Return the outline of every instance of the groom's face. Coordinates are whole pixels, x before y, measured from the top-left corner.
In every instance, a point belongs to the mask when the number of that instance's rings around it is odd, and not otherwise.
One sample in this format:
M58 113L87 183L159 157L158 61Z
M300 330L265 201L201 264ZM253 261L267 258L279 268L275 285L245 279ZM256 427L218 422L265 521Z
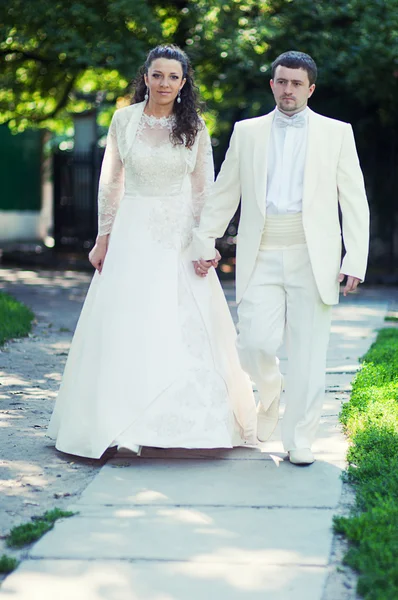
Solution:
M270 83L273 94L278 108L283 112L291 116L301 111L307 106L308 100L315 88L315 84L310 85L307 71L303 69L293 69L279 65L276 69L274 78Z

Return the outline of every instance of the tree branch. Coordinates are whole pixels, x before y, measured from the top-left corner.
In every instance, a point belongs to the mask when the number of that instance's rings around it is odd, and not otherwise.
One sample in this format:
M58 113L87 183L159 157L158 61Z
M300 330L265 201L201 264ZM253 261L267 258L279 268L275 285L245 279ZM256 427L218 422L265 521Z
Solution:
M41 122L48 119L53 118L67 103L69 94L72 90L77 78L77 74L72 76L70 80L67 84L61 97L56 106L49 114L40 116L36 119L31 119L37 122Z
M41 56L33 52L26 51L22 49L9 49L7 50L0 50L0 56L8 56L13 54L17 54L27 59L32 59L38 62L46 63L50 63L55 61L55 59L51 59L46 57Z
M39 116L19 114L11 117L6 121L3 122L2 125L7 125L13 120L19 120L24 118L28 118L32 123L40 123L48 119L55 117L58 112L67 104L69 94L72 90L75 83L78 75L76 74L71 77L66 86L61 97L56 106L50 113L43 115Z

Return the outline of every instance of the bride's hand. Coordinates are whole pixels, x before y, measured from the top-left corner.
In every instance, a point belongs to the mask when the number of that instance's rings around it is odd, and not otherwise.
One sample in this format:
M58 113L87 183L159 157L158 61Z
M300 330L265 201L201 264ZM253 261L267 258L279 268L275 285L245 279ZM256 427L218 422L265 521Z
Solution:
M216 255L214 259L206 261L202 259L197 261L193 261L194 269L197 275L201 277L206 277L210 268L212 267L217 268L221 256L218 250L216 248Z
M89 261L100 274L104 264L104 262L107 252L108 247L109 235L102 236L98 236L95 245L89 254Z

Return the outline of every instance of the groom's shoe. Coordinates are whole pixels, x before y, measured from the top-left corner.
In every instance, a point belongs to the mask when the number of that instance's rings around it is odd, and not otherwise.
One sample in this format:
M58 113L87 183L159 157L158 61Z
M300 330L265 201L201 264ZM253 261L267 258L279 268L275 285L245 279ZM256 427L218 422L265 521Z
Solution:
M290 462L295 465L302 466L307 466L313 463L315 460L314 456L312 452L308 447L303 449L293 449L288 452Z
M257 437L260 442L265 442L271 437L278 423L279 417L279 407L281 394L283 390L283 378L281 375L281 384L279 393L267 410L264 410L261 401L259 403L257 407Z

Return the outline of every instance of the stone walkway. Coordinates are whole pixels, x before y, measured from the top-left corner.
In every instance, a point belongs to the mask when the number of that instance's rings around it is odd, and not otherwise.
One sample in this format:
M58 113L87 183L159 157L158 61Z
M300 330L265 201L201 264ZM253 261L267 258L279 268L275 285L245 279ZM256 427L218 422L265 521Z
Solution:
M351 600L355 598L352 580L337 575L334 561L340 557L332 532L332 515L345 510L341 473L345 464L346 442L337 423L340 406L349 396L350 382L358 368L358 361L374 339L376 329L383 326L388 305L387 296L377 290L365 289L335 307L327 371L327 387L318 441L315 447L316 463L309 468L298 468L285 461L278 430L271 440L257 449L243 448L231 450L197 451L144 449L142 457L118 456L105 464L77 500L69 505L78 515L60 522L32 548L17 570L6 579L1 588L0 597L11 600L188 600ZM235 310L231 287L225 289L234 315ZM287 364L282 353L282 367Z

